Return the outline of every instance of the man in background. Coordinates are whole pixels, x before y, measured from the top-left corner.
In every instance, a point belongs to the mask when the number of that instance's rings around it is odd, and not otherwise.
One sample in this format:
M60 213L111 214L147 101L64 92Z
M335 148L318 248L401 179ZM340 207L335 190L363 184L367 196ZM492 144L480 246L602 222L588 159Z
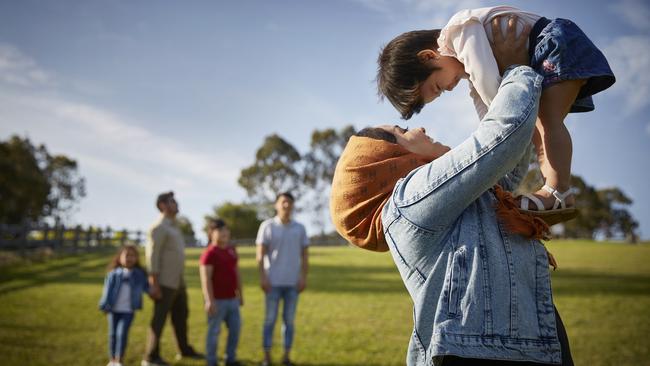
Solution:
M284 351L282 365L291 366L290 355L294 333L294 322L298 298L298 294L305 289L308 267L308 248L309 242L303 225L291 219L294 205L294 197L288 192L278 194L275 203L276 216L263 222L260 226L256 240L257 254L257 260L260 276L261 287L265 293L265 317L263 329L264 366L271 365L271 357L272 337L280 301L283 301L283 331Z

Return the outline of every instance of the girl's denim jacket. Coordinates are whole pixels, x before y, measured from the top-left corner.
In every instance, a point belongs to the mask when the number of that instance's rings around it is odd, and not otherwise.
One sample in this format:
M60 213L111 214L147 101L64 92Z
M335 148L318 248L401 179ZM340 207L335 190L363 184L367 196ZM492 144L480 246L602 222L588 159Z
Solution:
M99 309L106 312L111 312L114 305L117 299L118 295L123 279L124 268L118 267L109 272L106 276L104 283L103 292L99 304ZM141 269L137 268L133 268L128 279L131 291L131 306L134 311L142 308L142 294L149 291L149 284L145 272Z
M507 190L514 190L526 174L531 151L531 140L535 125L541 88L542 77L527 65L508 68L489 111L478 128L468 139L441 157L413 171L398 182L382 213L385 234L391 253L414 304L414 327L407 354L407 365L433 365L439 356L450 355L473 358L559 363L562 358L557 335L547 253L541 242L510 233L498 222L495 207L496 199L491 188L497 183Z

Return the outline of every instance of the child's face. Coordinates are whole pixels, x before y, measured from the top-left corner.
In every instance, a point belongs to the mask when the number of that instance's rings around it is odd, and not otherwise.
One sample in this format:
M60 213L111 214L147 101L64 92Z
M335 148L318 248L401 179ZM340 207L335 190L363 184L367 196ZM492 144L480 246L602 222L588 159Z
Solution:
M420 84L419 88L420 96L424 104L429 103L441 95L445 91L449 91L453 90L461 79L467 77L462 64L456 58L445 56L437 56L426 61L429 64L439 69L432 72L427 79Z
M213 229L211 232L211 241L216 244L227 244L230 240L230 231L227 226L226 228L225 226L220 229Z
M137 256L132 249L127 249L127 250L123 250L120 256L120 262L121 266L128 268L132 268L134 267L137 260Z

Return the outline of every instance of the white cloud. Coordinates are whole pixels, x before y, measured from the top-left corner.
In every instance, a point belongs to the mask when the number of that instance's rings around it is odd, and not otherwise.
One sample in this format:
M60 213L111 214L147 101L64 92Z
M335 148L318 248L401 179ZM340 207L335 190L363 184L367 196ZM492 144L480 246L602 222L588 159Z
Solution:
M0 83L5 84L23 86L36 86L50 83L52 79L50 75L39 67L34 60L26 56L13 46L6 44L0 44Z
M641 0L619 0L621 1L612 2L608 7L610 11L617 15L630 26L639 30L646 30L650 29L650 23L648 20L650 17L650 5L647 1Z
M624 36L614 39L611 44L603 49L617 80L612 89L613 94L620 96L624 100L625 114L632 114L648 106L650 102L648 98L650 94L650 62L650 36Z
M205 184L216 189L232 192L241 167L248 162L233 152L220 151L216 160L216 151L203 151L171 137L163 136L142 127L143 123L90 104L76 101L61 95L63 83L53 84L54 75L44 70L31 58L12 45L0 44L0 85L5 85L0 90L0 135L7 135L17 133L26 134L37 143L45 142L52 151L67 154L77 159L82 167L86 166L110 179L114 179L117 185L125 184L149 191L170 187L191 190L198 184Z
M24 127L30 131L47 130L47 141L57 142L72 148L79 154L83 154L88 158L88 162L112 176L115 168L107 162L116 163L127 169L142 166L155 167L160 172L173 176L206 179L217 184L227 181L234 181L244 163L240 157L222 151L217 164L212 154L195 150L172 138L161 136L141 127L129 119L91 105L56 98L31 95L14 95L0 92L0 118L15 125L17 130ZM147 181L141 174L133 174L132 178ZM188 180L174 182L187 186Z

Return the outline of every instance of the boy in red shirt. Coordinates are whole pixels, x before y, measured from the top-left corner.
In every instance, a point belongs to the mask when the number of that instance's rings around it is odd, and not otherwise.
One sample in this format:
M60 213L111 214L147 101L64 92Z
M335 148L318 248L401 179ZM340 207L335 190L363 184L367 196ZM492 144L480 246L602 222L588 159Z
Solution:
M222 322L226 322L229 331L227 340L226 353L226 366L239 366L240 364L236 359L236 350L240 334L241 322L239 307L243 305L243 296L241 288L240 274L237 263L238 257L234 246L230 246L230 231L223 220L217 219L208 221L208 235L210 242L200 257L200 273L202 289L205 302L205 310L208 316L208 330L206 338L206 358L208 366L218 366L218 360L216 356L218 340Z

